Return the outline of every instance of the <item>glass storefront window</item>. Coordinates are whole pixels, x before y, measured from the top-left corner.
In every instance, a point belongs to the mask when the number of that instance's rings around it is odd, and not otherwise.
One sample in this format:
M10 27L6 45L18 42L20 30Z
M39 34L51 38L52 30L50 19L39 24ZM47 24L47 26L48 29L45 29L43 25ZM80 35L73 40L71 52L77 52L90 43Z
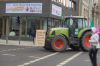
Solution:
M12 32L16 34L14 35L13 36L18 36L19 34L19 29L20 25L17 21L17 19L16 21L17 17L12 17L11 19L10 17L9 24L9 36L12 36L11 34Z
M30 30L34 30L34 26L35 27L35 31L38 30L42 30L40 29L45 30L47 30L49 28L59 27L63 25L62 24L61 20L59 20L51 18L44 18L40 17L36 18L38 17L24 16L25 17L20 16L20 24L17 20L17 16L11 16L13 17L8 17L8 23L6 18L5 20L4 18L4 22L2 22L3 24L4 25L0 26L1 27L2 27L0 30L0 35L2 31L2 34L9 37L8 39L14 40L12 39L15 38L17 40L19 40L19 38L22 40L24 40L23 37L24 39L25 37L25 41L27 37L29 40L30 36L31 36L31 40L32 38L32 37L30 34ZM1 21L0 24L1 25Z
M61 20L53 19L49 19L48 22L48 28L49 28L62 27L63 26Z

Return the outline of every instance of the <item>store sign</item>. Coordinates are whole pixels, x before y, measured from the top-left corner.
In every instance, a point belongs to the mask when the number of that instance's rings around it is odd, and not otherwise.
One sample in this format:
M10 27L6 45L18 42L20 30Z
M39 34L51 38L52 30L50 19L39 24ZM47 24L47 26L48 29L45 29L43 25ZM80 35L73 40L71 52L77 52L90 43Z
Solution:
M52 15L61 16L62 16L62 8L56 5L52 4Z
M6 13L40 13L41 15L42 11L42 3L6 3Z

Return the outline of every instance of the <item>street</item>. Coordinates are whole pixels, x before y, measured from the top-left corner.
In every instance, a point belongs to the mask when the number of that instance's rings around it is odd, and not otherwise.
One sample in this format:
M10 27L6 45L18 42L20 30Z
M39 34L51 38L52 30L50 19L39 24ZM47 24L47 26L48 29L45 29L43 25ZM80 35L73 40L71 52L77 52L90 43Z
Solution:
M96 66L100 66L100 49L98 52L93 49L92 51L88 52L84 52L89 50L91 47L94 48L94 44L96 48L100 48L100 4L100 0L0 0L0 66ZM97 56L97 65L96 62L96 54ZM50 51L48 50L53 49ZM44 45L44 49L43 47ZM90 59L91 57L91 61Z
M89 59L88 54L88 52L74 51L70 50L66 50L66 52L60 52L62 53L56 52L52 52L44 50L44 48L40 47L29 47L13 46L8 45L10 46L2 45L0 45L0 66L92 66ZM100 50L98 53L98 66L100 65L99 60L100 62L100 55L99 57L100 53Z

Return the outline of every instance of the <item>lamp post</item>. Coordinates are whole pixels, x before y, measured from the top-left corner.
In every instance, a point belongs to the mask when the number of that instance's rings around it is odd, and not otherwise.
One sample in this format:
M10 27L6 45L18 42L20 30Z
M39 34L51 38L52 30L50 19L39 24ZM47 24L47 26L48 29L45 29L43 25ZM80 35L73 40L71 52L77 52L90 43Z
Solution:
M72 0L70 0L71 2L71 15L70 16L74 15L73 14L73 9Z
M95 11L96 3L94 3L92 9L92 16L93 22L95 18L94 19L95 15Z

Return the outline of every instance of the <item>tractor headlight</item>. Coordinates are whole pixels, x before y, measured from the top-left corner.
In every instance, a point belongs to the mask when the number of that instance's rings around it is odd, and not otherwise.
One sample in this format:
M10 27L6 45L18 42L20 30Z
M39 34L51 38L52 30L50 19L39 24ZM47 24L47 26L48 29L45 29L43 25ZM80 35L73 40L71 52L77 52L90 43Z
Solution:
M75 30L75 35L78 35L78 31L80 30L76 29Z

